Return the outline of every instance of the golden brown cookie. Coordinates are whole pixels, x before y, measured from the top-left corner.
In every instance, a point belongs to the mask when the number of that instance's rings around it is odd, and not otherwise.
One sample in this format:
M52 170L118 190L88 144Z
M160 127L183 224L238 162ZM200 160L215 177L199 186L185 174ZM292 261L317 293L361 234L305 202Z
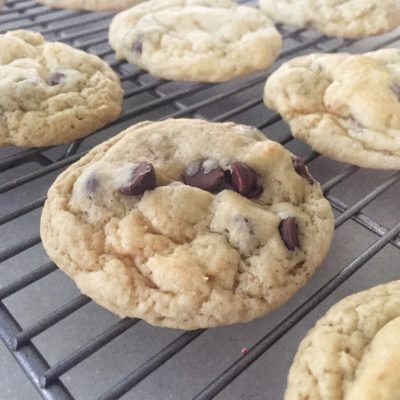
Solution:
M384 49L362 55L343 54L314 54L293 59L283 65L268 79L264 91L264 101L267 106L278 111L289 124L294 136L305 141L315 150L334 159L367 168L400 169L400 49Z
M120 115L123 92L118 77L108 65L98 57L57 42L46 42L39 33L19 30L0 35L0 146L10 145L39 147L59 144L87 136L116 118Z
M279 54L281 47L281 36L266 15L253 7L239 5L231 0L152 0L117 14L110 26L109 38L111 47L115 50L118 59L124 59L143 68L155 76L167 79L218 82L227 80L269 67Z
M400 281L395 281L349 296L332 307L308 334L302 342L290 370L285 400L392 400L400 399Z
M41 234L44 246L52 260L74 280L82 291L100 304L121 316L139 317L155 325L186 329L202 328L251 320L266 314L287 300L308 281L327 253L333 234L333 218L330 205L323 196L319 184L312 179L303 163L279 144L268 140L255 128L229 123L213 123L200 120L181 119L137 124L95 148L60 175L49 191L41 222Z
M281 0L260 0L259 4L261 9L272 19L277 22L300 28L313 28L329 36L335 36L355 39L375 35L382 34L397 28L400 24L400 3L396 0Z

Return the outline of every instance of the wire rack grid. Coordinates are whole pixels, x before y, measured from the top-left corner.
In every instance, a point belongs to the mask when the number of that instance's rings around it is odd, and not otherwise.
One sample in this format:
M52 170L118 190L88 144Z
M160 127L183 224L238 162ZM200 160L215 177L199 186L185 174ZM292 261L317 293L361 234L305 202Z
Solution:
M400 219L398 196L400 192L400 173L391 171L370 171L332 161L314 152L305 144L293 139L287 126L278 115L262 105L262 87L269 74L291 57L312 52L364 52L386 47L399 47L400 30L381 36L358 41L328 38L312 31L279 27L284 39L283 52L270 70L216 85L185 82L171 82L155 78L127 63L116 61L107 41L107 28L114 13L94 13L52 9L36 4L34 0L9 0L0 15L0 30L29 29L40 32L49 40L58 40L99 56L108 62L120 76L125 92L123 111L119 119L95 134L67 145L38 149L0 149L0 337L43 399L178 399L282 399L288 367L300 339L327 307L346 294L399 277ZM305 157L314 176L321 181L324 192L335 210L336 237L327 260L311 282L283 307L266 317L248 324L209 330L186 332L151 327L136 319L119 319L101 308L79 292L46 256L40 242L38 223L47 190L56 176L94 146L132 124L147 119L163 119L169 117L190 117L221 121L229 120L258 127L270 138L279 142L298 155ZM242 355L241 346L249 347ZM240 1L254 6L254 1Z

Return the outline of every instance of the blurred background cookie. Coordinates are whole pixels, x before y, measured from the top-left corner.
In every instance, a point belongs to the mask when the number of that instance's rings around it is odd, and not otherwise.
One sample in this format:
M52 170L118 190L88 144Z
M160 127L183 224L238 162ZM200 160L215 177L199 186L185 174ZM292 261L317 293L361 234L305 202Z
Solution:
M117 10L125 9L132 6L147 0L36 0L40 3L49 6L47 7L59 8L78 9L83 10L94 11Z
M117 118L121 111L122 97L122 90L119 79L108 64L97 57L58 42L48 42L38 33L20 30L9 32L0 36L0 146L10 145L40 147L64 143L89 135L109 122Z
M259 4L261 9L271 18L275 21L295 27L304 28L312 28L324 33L328 36L333 36L356 39L384 33L392 30L398 27L400 23L400 3L396 0L282 0L260 0Z
M305 141L315 150L334 159L367 168L400 169L400 49L384 49L362 55L340 54L314 54L293 59L283 65L268 79L264 91L264 101L267 106L278 111L289 124L294 136Z
M148 71L155 76L167 79L218 82L227 80L259 70L267 69L281 52L281 38L279 33L266 15L253 7L241 6L229 0L152 0L122 12L115 17L110 26L109 37L110 45L115 50L117 59L125 59Z
M346 400L394 400L400 397L400 281L394 281L350 296L333 306L324 317L319 320L314 328L309 332L300 345L289 374L285 400L323 400L327 399Z

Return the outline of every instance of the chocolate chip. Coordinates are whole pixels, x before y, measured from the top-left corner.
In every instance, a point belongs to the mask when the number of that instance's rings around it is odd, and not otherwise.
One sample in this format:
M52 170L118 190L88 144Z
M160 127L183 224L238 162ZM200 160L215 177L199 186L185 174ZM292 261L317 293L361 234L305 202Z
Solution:
M50 74L48 77L48 83L50 86L54 86L60 84L62 80L65 76L65 74L58 72L57 72Z
M314 24L313 21L306 21L304 25L305 29L312 30L316 29L314 28Z
M91 176L86 180L85 189L88 194L94 194L99 184L98 180L95 177Z
M137 53L141 54L143 50L143 46L142 37L143 36L139 35L134 42L132 47L133 51L137 52Z
M156 185L156 178L154 168L152 164L146 161L142 161L133 170L128 182L124 185L119 188L118 191L123 194L128 195L142 195L145 191L154 189Z
M350 122L350 123L355 130L360 130L364 128L363 124L353 115L350 115L348 118Z
M391 90L394 94L399 102L400 102L400 84L394 83L391 86Z
M263 186L260 184L260 180L258 176L255 171L250 168L245 164L239 161L235 161L231 163L231 173L230 178L231 184L234 190L238 192L242 195L248 198L253 198L257 197L261 194L263 190Z
M294 168L298 175L299 175L304 178L312 185L314 184L314 179L313 179L304 163L303 159L297 156L292 157L293 166Z
M297 248L299 248L299 242L298 233L297 222L295 217L288 217L280 222L279 227L279 232L282 239L284 243L288 250L293 251Z
M225 173L219 165L217 161L206 159L198 160L193 162L187 166L183 179L185 184L213 193L215 193L223 189L224 184L225 180Z

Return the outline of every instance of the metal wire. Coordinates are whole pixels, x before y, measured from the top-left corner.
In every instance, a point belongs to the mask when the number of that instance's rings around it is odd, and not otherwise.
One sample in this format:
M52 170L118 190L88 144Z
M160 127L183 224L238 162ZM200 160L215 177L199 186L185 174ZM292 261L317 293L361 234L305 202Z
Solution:
M50 368L50 367L36 347L30 342L26 344L23 348L17 351L13 351L11 343L16 334L22 330L21 327L12 315L7 309L1 301L0 304L0 337L29 378L35 387L39 389L39 377ZM43 389L39 391L43 399L50 400L74 400L74 399L66 387L58 380L54 383L50 389Z
M50 400L74 399L60 379L63 375L120 335L135 326L139 320L123 319L52 366L48 365L41 354L33 344L32 339L90 302L86 296L82 294L23 330L2 301L57 270L56 266L50 262L35 268L30 272L0 288L0 337L43 397ZM358 167L348 167L323 185L323 190L332 205L339 213L335 221L336 228L351 219L377 236L375 243L361 254L277 325L252 347L246 357L239 358L194 397L198 400L211 399L222 390L322 301L384 247L390 243L400 250L400 223L388 230L363 213L363 209L400 180L400 173L394 173L361 199L351 206L332 195L329 191L359 171ZM92 52L108 60L111 66L120 74L122 83L134 82L137 86L125 91L125 101L144 93L150 93L154 98L124 112L119 119L91 137L145 117L145 113L154 112L167 105L174 110L164 117L202 116L202 110L246 90L256 88L264 82L268 75L289 57L308 51L331 51L350 50L355 42L347 40L337 41L332 47L331 40L319 34L311 38L303 37L304 29L286 30L280 26L284 40L295 43L284 51L279 59L269 71L238 80L239 84L224 83L217 86L218 91L204 99L185 106L183 100L211 89L216 85L194 83L163 94L160 89L168 82L161 79L154 79L148 83L139 82L146 72L139 70L126 73L124 62L113 60L111 48ZM52 10L24 0L15 0L8 3L9 7L0 16L0 31L17 28L32 28L50 38L55 37L90 53L95 46L104 45L107 40L107 27L114 13L89 13L66 10ZM54 159L48 155L49 149L33 149L21 150L0 160L0 174L30 163L37 165L36 169L0 184L0 194L6 194L49 174L60 170L81 158L88 150L79 151L85 138L70 144L61 155ZM99 400L114 400L127 392L200 336L205 331L199 330L182 334L100 396ZM14 221L30 212L43 206L46 197L40 196L5 214L0 216L0 226ZM40 243L40 236L35 234L0 251L0 263L5 261ZM213 121L223 121L237 116L262 104L261 95L214 116ZM394 33L375 40L369 51L400 41L400 33ZM280 121L280 116L267 114L263 121L257 124L258 129L265 129ZM280 139L281 144L290 144L293 139L289 134ZM308 159L309 163L319 155L313 152ZM88 22L82 28L82 21ZM61 33L66 27L68 32Z
M246 356L238 359L227 369L203 390L192 399L197 400L202 400L211 399L254 362L278 340L337 288L360 268L396 236L400 233L400 223L399 223L382 237L376 241L373 245L360 255L307 300L263 338L255 345L250 349Z
M189 344L205 331L203 330L198 330L184 333L158 353L129 375L123 379L106 393L104 395L100 396L98 400L112 400L118 398L144 379L150 374Z
M76 366L82 361L114 339L139 322L139 319L133 319L125 318L94 339L89 343L79 349L46 371L40 378L40 385L43 389L51 384L60 376L71 368Z

